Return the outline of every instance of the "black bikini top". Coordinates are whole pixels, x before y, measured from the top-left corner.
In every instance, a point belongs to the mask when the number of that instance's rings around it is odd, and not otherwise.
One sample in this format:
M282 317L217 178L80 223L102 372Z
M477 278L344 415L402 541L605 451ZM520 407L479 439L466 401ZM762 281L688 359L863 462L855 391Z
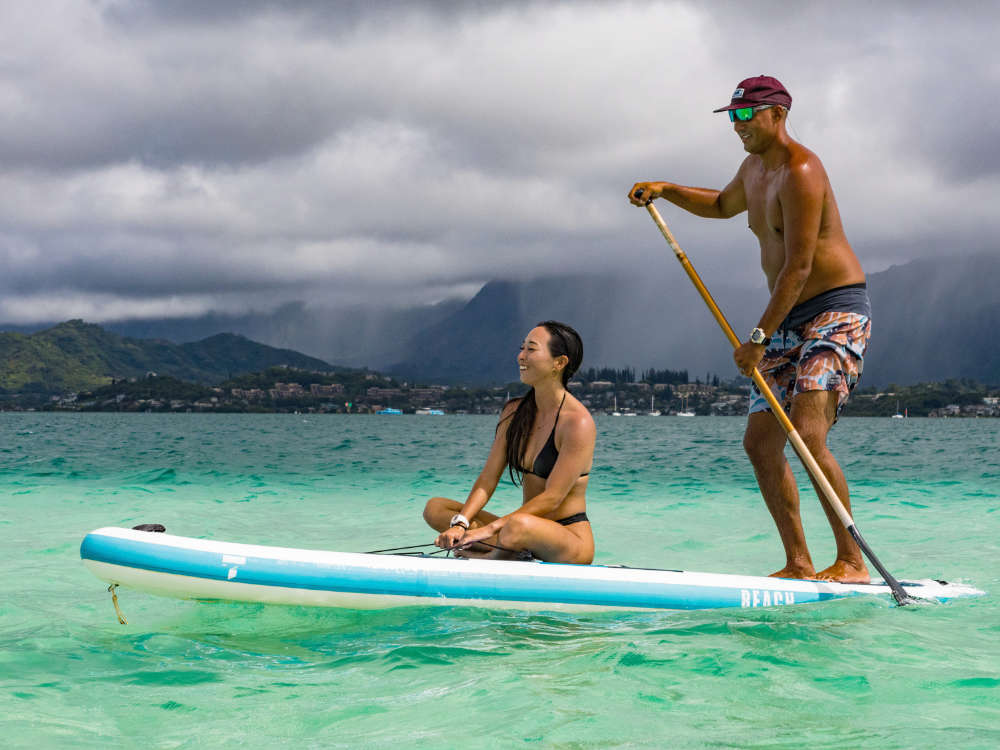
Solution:
M519 467L523 473L533 474L547 480L555 465L559 455L555 442L555 433L562 407L565 401L565 392L563 398L560 404L552 430L546 442L541 450L538 454L531 468ZM588 476L590 472L585 472L579 476Z

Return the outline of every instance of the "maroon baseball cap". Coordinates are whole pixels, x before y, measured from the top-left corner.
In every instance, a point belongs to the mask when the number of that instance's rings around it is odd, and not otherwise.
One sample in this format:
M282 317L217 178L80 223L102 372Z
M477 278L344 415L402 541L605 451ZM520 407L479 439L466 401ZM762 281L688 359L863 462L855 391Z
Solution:
M791 107L792 98L783 85L775 78L769 76L761 75L743 80L739 83L732 96L730 104L713 111L720 112L766 104L781 105L787 109Z

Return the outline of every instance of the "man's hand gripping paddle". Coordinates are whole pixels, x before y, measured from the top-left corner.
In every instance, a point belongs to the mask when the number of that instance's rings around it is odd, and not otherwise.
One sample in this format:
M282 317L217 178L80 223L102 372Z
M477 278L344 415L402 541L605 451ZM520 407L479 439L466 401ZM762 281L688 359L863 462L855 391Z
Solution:
M782 426L801 461L846 529L891 589L893 597L901 607L916 602L907 594L897 580L887 571L864 539L838 496L781 405L758 370L754 368L751 379L768 402L774 415ZM649 201L646 208L733 347L737 348L742 344L683 251L676 241L654 205ZM640 190L635 197L642 198Z

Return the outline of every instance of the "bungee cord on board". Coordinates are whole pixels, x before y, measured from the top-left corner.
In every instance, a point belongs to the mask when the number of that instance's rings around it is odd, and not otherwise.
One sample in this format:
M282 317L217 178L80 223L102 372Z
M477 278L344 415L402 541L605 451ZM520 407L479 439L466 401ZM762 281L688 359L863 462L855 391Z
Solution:
M404 550L416 550L436 546L431 543L376 550L367 552L364 554L398 554L402 556L430 557L444 553L448 558L453 551L462 548L462 543L451 547L439 549L433 552L413 552ZM529 561L536 559L529 550L517 550L493 544L483 541L474 542L500 551L511 553L516 556L516 560Z

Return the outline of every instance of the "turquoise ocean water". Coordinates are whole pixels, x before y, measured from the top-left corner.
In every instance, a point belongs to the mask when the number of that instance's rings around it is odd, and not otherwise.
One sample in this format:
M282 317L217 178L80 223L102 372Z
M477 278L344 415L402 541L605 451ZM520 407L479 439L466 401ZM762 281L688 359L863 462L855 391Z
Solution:
M576 615L427 607L371 612L185 602L123 590L119 598L130 625L118 625L107 590L78 560L83 534L100 526L160 521L174 534L243 542L353 551L429 542L419 511L434 493L463 498L486 456L495 420L489 417L368 417L288 415L6 414L0 414L0 704L0 746L13 748L222 747L436 748L479 747L610 748L997 748L1000 741L1000 420L844 419L830 440L850 479L857 523L886 566L899 577L939 577L971 583L989 592L986 598L900 609L870 598L764 610ZM783 565L778 541L741 448L741 418L598 418L598 452L588 498L598 546L597 562L765 575ZM803 494L803 514L816 565L832 562L832 538L812 491ZM506 513L518 504L518 491L505 484L489 507Z

